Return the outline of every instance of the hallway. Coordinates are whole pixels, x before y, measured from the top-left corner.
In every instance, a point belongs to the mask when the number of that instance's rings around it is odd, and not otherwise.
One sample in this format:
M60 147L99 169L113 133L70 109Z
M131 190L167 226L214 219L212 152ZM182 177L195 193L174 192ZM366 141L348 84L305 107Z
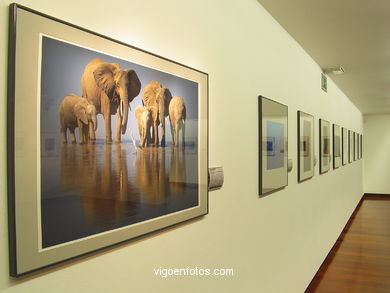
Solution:
M365 196L359 207L349 221L333 248L308 287L305 293L331 293L329 292L352 293L381 293L390 292L390 196Z

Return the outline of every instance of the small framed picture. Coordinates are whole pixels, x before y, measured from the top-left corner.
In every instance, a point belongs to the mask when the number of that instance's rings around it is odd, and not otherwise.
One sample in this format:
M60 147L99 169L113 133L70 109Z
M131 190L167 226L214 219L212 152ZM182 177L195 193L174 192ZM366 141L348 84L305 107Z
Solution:
M347 129L343 127L342 130L342 165L346 165L348 162L349 148L348 131Z
M288 107L282 104L262 96L259 96L259 181L259 194L264 195L287 186L288 182L287 160L288 158Z
M320 174L323 174L329 171L330 167L330 122L322 119L319 119L319 134L320 142L319 140L320 152Z
M360 135L361 134L357 133L356 141L357 149L357 160L360 160Z
M359 134L355 132L354 133L354 159L355 161L359 160L359 137L358 139Z
M314 116L304 112L298 110L298 174L298 181L301 182L309 179L314 176Z
M333 168L336 169L340 167L342 158L341 157L341 129L339 125L333 124Z
M351 130L348 131L349 143L349 163L352 163L354 159L354 140L353 131Z

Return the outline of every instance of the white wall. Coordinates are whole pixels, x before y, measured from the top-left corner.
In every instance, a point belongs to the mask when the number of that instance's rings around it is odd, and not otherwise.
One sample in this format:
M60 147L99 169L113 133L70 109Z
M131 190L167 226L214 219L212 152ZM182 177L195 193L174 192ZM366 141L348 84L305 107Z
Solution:
M105 3L94 0L75 1L19 0L21 4L182 63L209 73L210 89L209 103L210 107L210 166L223 165L225 172L225 185L221 190L210 193L210 213L203 218L73 261L15 280L8 277L5 143L1 145L0 187L3 195L0 200L0 291L9 292L232 292L290 292L303 292L331 248L362 195L362 160L320 176L317 164L314 178L301 184L297 184L296 111L300 110L313 114L316 120L316 152L318 157L318 119L322 118L362 133L362 114L330 80L327 94L320 89L320 68L255 0L235 0L215 1L202 0L184 1L179 0L161 1L115 0ZM289 184L286 189L262 198L258 197L257 182L258 178L257 97L259 93L289 106L289 155L294 161L294 169L289 175ZM234 268L235 277L171 277L164 279L153 275L153 269L161 266L167 268L205 267L210 268ZM2 1L0 6L1 22L0 76L6 76L6 50L8 1ZM0 134L5 142L6 98L5 78L1 78L0 108L2 120Z
M364 162L364 171L363 175L364 181L364 192L367 193L390 194L390 183L389 179L390 169L390 133L389 129L390 123L390 114L385 114L381 115L368 115L364 116L363 154Z

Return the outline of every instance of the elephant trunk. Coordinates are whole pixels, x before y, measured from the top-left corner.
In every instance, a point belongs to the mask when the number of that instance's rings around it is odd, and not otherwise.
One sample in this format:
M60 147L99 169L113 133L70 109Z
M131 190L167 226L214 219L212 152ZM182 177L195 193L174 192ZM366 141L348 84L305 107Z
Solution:
M162 126L162 128L165 124L165 108L164 101L160 101L162 102L159 102L158 109L159 107L158 112L159 117L158 115L158 117L160 121L160 123Z
M95 141L96 139L95 133L97 126L97 124L96 117L92 117L89 123L88 122L89 134L89 140L91 141Z
M159 113L159 118L161 126L164 127L165 125L165 118L164 113L160 112Z
M94 127L94 131L96 132L98 124L97 126L97 117L95 116L93 117L92 118L92 122Z
M121 102L121 103L120 107L124 107L121 109L121 113L123 110L123 116L121 128L122 128L122 134L123 136L126 132L128 118L129 108L129 103L127 95Z
M164 147L165 147L165 110L164 103L161 103L159 107L159 118L161 126L161 146Z

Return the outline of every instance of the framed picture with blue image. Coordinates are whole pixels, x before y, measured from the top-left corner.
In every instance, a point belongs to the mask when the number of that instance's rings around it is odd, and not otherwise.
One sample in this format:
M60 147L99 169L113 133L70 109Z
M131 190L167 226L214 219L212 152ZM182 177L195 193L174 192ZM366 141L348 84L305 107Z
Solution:
M288 185L287 171L288 147L288 108L287 106L272 100L263 96L259 96L258 100L259 114L259 195L265 195L280 189Z

